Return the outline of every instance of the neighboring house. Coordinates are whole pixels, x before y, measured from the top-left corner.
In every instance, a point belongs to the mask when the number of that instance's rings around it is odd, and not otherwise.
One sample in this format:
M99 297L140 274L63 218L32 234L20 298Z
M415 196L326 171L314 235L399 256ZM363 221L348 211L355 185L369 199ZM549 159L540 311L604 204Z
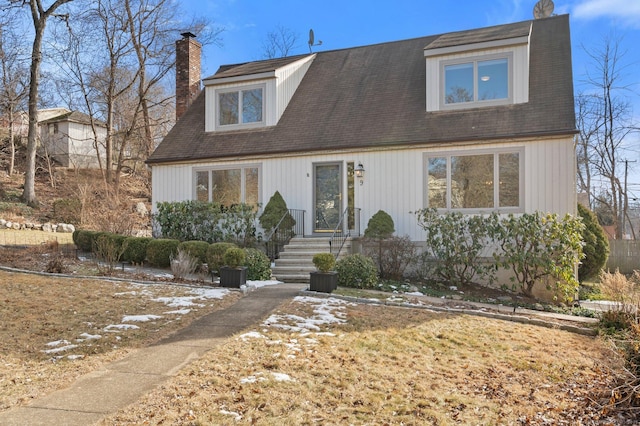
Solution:
M429 207L469 214L496 211L501 213L543 212L576 214L574 135L576 134L568 15L432 36L285 58L222 66L215 75L203 79L204 89L193 99L187 97L199 88L199 68L184 62L185 58L199 57L199 45L189 34L177 42L177 96L181 105L187 105L185 113L147 161L151 168L154 207L160 201L200 200L234 203L266 203L277 189L291 209L305 210L304 235L320 235L334 230L343 212L358 217L363 227L379 209L393 216L397 235L409 235L414 241L425 241L424 233L412 212ZM343 223L358 227L357 217L349 217Z
M57 114L44 114L45 111L39 111L39 120L40 138L42 145L53 159L64 167L83 168L99 168L98 151L103 162L105 158L105 152L106 126L101 122L93 120L86 114L76 111L71 111L64 109L56 109Z

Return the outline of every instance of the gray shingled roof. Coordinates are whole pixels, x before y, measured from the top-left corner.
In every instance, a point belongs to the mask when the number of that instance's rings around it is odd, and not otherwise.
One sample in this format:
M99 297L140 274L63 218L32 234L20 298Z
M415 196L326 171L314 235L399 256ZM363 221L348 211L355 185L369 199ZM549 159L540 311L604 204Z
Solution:
M45 124L58 122L67 121L90 125L91 123L91 117L84 113L77 111L72 111L53 117L41 122L40 124ZM105 126L105 123L99 120L94 119L94 124L100 126Z
M575 134L575 120L568 15L544 19L457 33L461 39L495 37L503 38L519 34L532 24L530 55L530 86L529 103L523 104L450 111L427 112L425 96L425 67L424 48L441 39L452 39L447 35L426 37L361 47L318 53L277 125L260 129L204 133L204 93L201 93L147 161L153 163L229 158L238 156L319 151L333 149L355 149L519 137ZM270 68L274 63L257 62L239 65L245 70ZM219 74L226 77L240 66L221 67Z

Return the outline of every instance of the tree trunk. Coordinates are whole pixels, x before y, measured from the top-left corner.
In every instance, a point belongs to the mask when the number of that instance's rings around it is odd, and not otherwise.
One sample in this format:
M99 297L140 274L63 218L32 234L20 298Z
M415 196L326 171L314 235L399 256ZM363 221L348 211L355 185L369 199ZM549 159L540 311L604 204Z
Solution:
M29 119L27 145L25 179L22 197L23 201L28 205L33 207L38 205L35 190L35 179L37 140L38 122L37 112L38 96L38 90L42 57L41 50L42 38L46 24L46 19L38 18L32 1L32 9L34 22L35 34L32 50L32 59L30 69L30 79L28 109L29 113Z

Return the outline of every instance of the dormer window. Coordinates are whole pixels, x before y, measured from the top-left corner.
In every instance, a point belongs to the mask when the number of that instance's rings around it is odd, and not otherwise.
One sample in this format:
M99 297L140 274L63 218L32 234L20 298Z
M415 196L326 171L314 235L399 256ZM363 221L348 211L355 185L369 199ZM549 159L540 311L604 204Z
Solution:
M479 105L497 105L511 102L512 90L511 55L499 57L480 57L470 60L466 58L461 60L442 61L442 91L443 97L441 101L443 109L462 107L468 108L475 103Z
M219 126L242 127L264 125L264 111L265 107L264 96L264 86L250 86L252 87L235 88L231 90L227 90L221 89L217 91L218 113L217 122Z

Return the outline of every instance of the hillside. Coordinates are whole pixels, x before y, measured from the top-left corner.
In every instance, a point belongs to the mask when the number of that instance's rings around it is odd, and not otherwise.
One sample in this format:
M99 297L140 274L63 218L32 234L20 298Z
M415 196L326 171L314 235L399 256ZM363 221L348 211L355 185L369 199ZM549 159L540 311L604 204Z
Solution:
M121 175L119 189L117 193L112 185L106 186L100 170L79 170L60 167L54 164L50 166L45 158L39 157L37 161L35 190L39 204L39 208L31 208L20 202L20 198L23 192L26 150L24 146L17 146L16 161L13 175L8 175L10 148L7 138L0 138L0 218L18 222L63 222L72 223L78 228L128 233L150 230L150 217L136 212L137 203L143 203L150 212L151 202L150 172L143 166L134 171L130 169Z

